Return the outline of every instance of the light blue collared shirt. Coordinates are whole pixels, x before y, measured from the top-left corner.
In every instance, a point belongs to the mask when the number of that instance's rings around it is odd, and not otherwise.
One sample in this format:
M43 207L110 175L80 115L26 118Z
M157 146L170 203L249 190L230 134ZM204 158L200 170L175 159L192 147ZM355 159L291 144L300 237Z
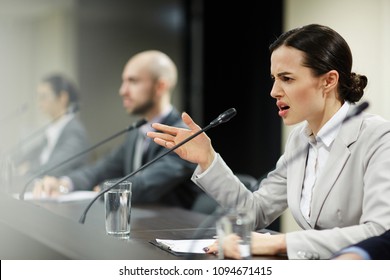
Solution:
M341 250L332 257L332 259L343 254L348 253L353 253L358 255L364 260L371 260L371 256L366 251L359 247L355 246L351 246Z

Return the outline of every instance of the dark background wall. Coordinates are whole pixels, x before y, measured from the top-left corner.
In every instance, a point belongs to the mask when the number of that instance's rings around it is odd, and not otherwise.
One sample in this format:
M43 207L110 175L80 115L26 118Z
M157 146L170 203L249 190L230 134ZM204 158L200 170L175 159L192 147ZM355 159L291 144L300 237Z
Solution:
M194 12L191 19L196 22L198 29L191 29L196 33L200 27L203 33L201 37L202 42L198 44L194 42L188 44L194 53L197 48L202 48L203 56L201 70L195 73L201 72L201 79L195 74L194 78L201 81L193 81L192 95L201 95L201 97L192 96L193 104L187 103L188 110L193 112L205 125L220 113L231 107L237 108L237 115L229 122L209 131L208 134L212 139L214 147L223 157L235 173L247 173L256 177L260 177L273 168L280 154L281 138L281 121L278 115L274 99L269 96L271 87L269 45L282 31L282 0L277 1L250 1L232 2L216 5L211 1L203 1L203 6L198 5L192 6ZM198 90L201 82L203 90ZM196 112L203 112L200 117Z
M186 77L184 82L186 94L184 98L185 109L190 112L197 121L204 126L227 109L233 107L237 110L237 115L228 122L206 132L212 140L213 145L234 172L252 175L256 178L260 178L273 168L281 152L281 121L278 115L274 99L269 96L272 85L270 77L270 57L268 49L269 44L282 32L283 0L276 1L250 1L230 2L217 5L212 1L187 1L186 11L187 29L185 33ZM267 228L280 232L280 217Z

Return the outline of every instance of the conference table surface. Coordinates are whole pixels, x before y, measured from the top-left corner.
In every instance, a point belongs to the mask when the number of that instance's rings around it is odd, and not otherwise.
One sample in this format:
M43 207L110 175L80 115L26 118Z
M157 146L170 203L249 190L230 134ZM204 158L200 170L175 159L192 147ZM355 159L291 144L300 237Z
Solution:
M31 201L19 200L5 193L0 193L0 245L2 249L0 253L1 259L136 259L218 259L212 254L196 254L178 255L161 249L150 242L156 239L209 239L214 237L216 233L215 228L216 215L208 215L180 208L152 204L132 205L131 212L131 231L129 239L120 239L106 235L104 217L105 217L103 200L99 199L91 206L83 224L78 221L90 200L67 202ZM285 257L254 256L258 259L285 259Z

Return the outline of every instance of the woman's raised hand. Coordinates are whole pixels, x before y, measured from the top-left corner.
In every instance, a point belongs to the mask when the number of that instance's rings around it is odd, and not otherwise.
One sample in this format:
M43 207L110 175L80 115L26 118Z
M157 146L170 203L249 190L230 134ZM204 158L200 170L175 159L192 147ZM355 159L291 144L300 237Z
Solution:
M182 118L184 122L189 128L180 128L157 123L152 124L152 127L158 131L155 132L148 132L147 136L153 139L155 143L170 149L184 140L201 130L201 129L192 119L187 113L183 113ZM183 159L198 164L202 170L206 170L210 165L214 159L215 155L215 152L211 144L211 139L204 133L200 134L175 150L176 153Z

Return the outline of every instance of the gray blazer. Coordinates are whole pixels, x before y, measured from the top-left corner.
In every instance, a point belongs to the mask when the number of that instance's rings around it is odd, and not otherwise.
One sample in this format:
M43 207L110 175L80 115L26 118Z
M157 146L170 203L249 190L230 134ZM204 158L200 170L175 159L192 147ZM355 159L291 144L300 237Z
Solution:
M362 114L351 119L343 124L333 144L328 160L313 189L310 222L306 222L300 210L300 202L305 170L307 153L309 144L302 138L300 133L304 124L298 125L290 134L285 148L285 152L278 161L275 169L261 182L258 190L253 193L247 190L238 180L219 156L215 164L206 172L197 176L195 171L193 179L200 187L216 199L222 206L231 207L246 207L255 215L255 227L264 228L283 213L288 207L297 222L304 230L286 234L287 254L290 259L330 258L332 254L349 245L372 236L379 235L390 228L390 123L376 116L367 114Z
M173 152L171 152L145 169L129 179L132 183L132 203L144 203L157 202L174 206L178 206L186 208L190 208L195 198L200 191L191 181L191 175L195 169L195 165L183 160ZM121 178L129 174L135 170L133 165L137 139L138 135L138 130L133 130L128 132L127 136L123 144L113 151L107 156L101 159L93 165L88 166L67 175L72 181L76 189L81 190L90 189L108 179ZM151 141L146 152L145 163L167 151L167 149L158 145ZM161 123L173 126L185 127L180 115L175 108Z
M18 155L16 160L18 164L26 161L30 162L31 169L27 172L29 176L44 172L46 170L58 165L58 167L49 172L46 172L45 175L57 176L68 173L75 169L79 168L87 162L88 158L87 156L81 156L65 164L61 165L62 162L72 156L86 149L88 145L88 139L86 130L84 126L80 121L76 115L65 125L51 154L48 160L45 164L41 165L39 159L40 155L46 144L44 140L32 149L25 153Z

